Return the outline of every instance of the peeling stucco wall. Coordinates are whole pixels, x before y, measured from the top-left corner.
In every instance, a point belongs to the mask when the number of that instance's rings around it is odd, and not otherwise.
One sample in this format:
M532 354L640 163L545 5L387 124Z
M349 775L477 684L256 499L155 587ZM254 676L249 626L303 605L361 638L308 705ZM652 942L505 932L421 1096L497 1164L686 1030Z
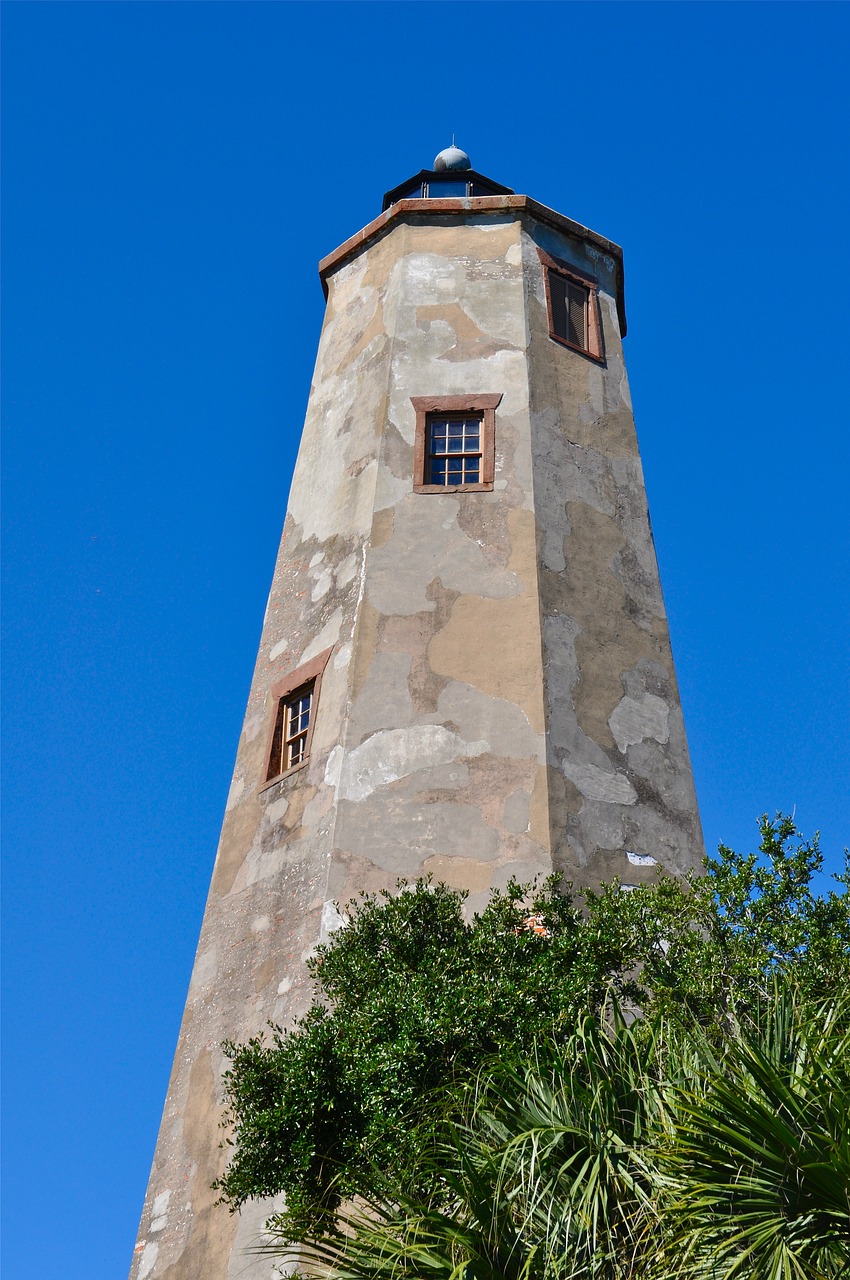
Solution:
M704 849L649 517L618 322L614 260L587 244L533 221L524 229L523 248L528 293L530 420L539 544L539 596L544 638L544 676L547 710L547 761L553 781L550 815L554 866L575 881L591 885L616 876L626 884L655 879L660 868L679 875L699 864ZM538 247L598 279L605 357L601 364L562 349L550 339Z
M342 922L336 906L356 895L426 873L468 890L473 910L513 875L525 880L555 868L586 884L615 874L629 884L696 865L702 844L624 367L616 303L619 265L595 246L519 209L461 209L403 215L334 265L308 411L132 1274L135 1280L257 1279L277 1274L272 1260L250 1254L270 1206L255 1206L237 1218L215 1204L210 1184L221 1171L222 1041L259 1034L268 1021L289 1024L310 1000L303 959ZM434 494L413 492L414 411L410 397L497 394L494 491ZM601 366L549 339L538 246L599 277L606 360ZM267 787L264 773L274 714L273 685L328 649L309 762L302 769Z

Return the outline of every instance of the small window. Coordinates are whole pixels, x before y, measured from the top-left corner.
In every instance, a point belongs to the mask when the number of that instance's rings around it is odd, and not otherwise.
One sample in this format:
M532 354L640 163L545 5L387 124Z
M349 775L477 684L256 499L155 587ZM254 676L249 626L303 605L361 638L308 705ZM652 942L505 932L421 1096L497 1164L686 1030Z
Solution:
M603 359L597 295L598 282L591 277L579 274L576 269L538 249L544 270L550 337L555 340L596 360Z
M416 429L414 463L414 488L415 492L488 491L493 490L495 455L495 410L502 397L498 395L435 397L413 397L412 401L416 414Z
M308 739L314 695L315 681L312 681L279 701L266 780L274 778L306 760Z
M588 287L575 283L559 273L552 271L549 275L552 325L556 336L584 350L587 346L587 316L589 293Z
M481 415L448 415L428 414L427 419L427 440L428 458L426 466L426 483L448 487L470 483L479 484L481 475L483 423Z
M272 686L270 692L274 718L271 728L271 739L266 762L264 783L268 786L306 764L309 759L322 676L332 649L328 649Z

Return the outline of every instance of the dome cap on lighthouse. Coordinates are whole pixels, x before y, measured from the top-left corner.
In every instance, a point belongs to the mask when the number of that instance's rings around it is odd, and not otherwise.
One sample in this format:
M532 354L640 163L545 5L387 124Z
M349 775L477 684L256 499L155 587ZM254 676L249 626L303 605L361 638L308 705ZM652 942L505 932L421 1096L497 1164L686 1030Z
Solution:
M469 156L463 151L453 144L444 149L435 157L433 168L434 172L470 170L472 168Z

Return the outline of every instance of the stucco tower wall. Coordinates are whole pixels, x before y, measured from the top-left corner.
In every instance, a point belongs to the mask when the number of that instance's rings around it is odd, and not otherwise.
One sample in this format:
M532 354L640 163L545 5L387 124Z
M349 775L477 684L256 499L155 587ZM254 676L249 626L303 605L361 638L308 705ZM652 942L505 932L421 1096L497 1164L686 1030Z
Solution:
M331 894L346 897L360 888L427 873L470 891L476 906L512 875L530 877L551 870L545 755L542 657L528 411L527 337L519 219L500 215L401 221L392 233L396 256L382 289L395 317L388 400L380 452L375 507L350 687L352 706L345 738L330 765L339 785ZM491 392L502 397L496 413L496 478L493 492L414 493L415 397L472 397Z
M538 537L539 602L542 620L552 854L555 866L576 883L593 885L618 877L625 885L652 881L661 872L681 875L701 864L704 846L649 515L623 353L618 304L617 260L592 244L530 217L524 219L523 258L526 271L531 442ZM539 249L598 280L604 359L601 363L559 346L550 336Z
M627 883L697 864L702 847L622 357L622 284L615 246L518 196L490 200L403 202L343 248L326 268L328 303L297 465L134 1262L133 1280L272 1280L274 1263L252 1253L271 1205L253 1205L235 1217L216 1205L211 1183L221 1172L222 1042L261 1034L269 1021L289 1026L310 1000L303 959L341 922L337 907L356 895L426 873L470 891L473 908L495 887L560 868L582 883L617 874ZM493 492L414 492L415 397L497 396ZM601 366L549 338L538 245L599 278L605 358ZM266 784L267 760L280 683L305 664L324 661L309 760L289 777Z

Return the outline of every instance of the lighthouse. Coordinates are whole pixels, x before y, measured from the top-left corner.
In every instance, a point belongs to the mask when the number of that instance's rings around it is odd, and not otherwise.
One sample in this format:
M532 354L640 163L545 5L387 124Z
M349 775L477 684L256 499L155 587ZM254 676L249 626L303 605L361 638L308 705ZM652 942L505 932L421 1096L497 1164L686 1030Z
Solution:
M326 257L318 268L327 303L300 448L131 1275L139 1280L272 1280L275 1262L253 1252L272 1203L250 1205L235 1216L217 1204L212 1184L222 1171L223 1041L245 1039L303 1014L312 996L304 959L341 924L340 908L356 895L427 875L466 891L473 912L495 887L556 872L577 885L636 884L698 868L704 851L623 355L626 328L622 252L616 243L473 169L467 154L452 145L423 170L386 193L380 215Z

